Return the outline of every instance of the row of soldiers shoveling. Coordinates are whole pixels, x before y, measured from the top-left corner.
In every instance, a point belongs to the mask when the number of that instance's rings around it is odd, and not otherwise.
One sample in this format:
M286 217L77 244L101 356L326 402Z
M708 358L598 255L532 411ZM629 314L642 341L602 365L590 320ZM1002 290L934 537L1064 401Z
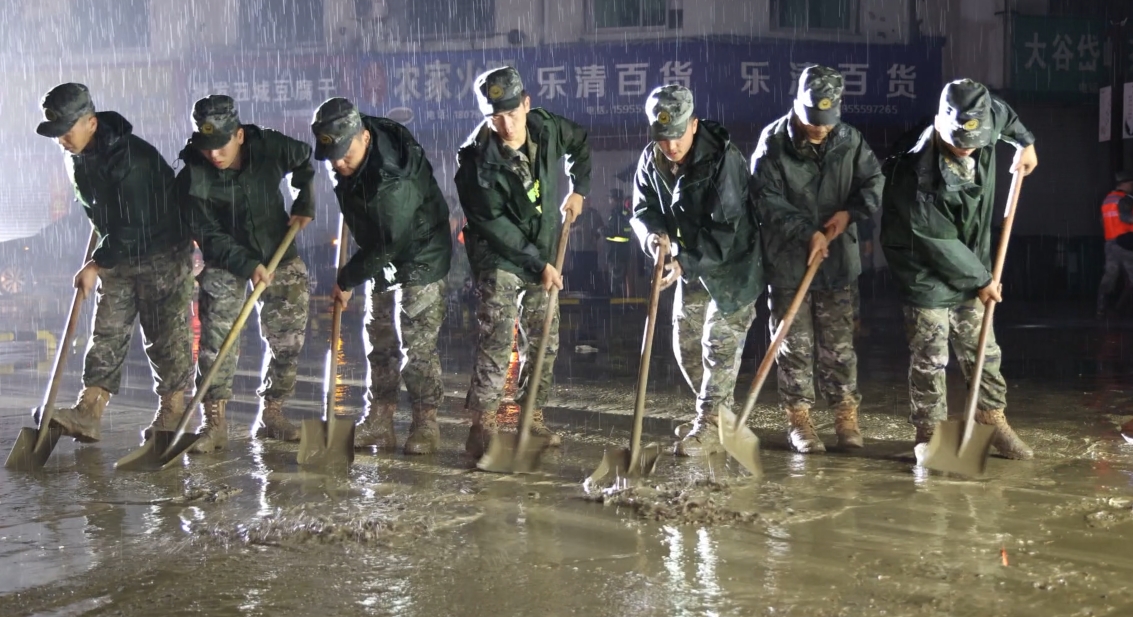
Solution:
M644 252L669 255L661 285L674 286L674 351L696 398L696 417L677 428L677 456L719 453L718 417L731 410L742 350L760 297L767 289L774 332L810 263L823 259L790 333L777 353L779 396L793 450L806 454L826 450L810 415L821 398L833 411L838 446L860 449L858 374L853 339L852 290L861 271L856 224L882 209L881 242L902 298L910 352L909 415L917 444L927 443L946 414L945 372L951 344L968 379L986 302L1002 300L990 270L996 142L1002 139L1017 149L1013 170L1026 176L1038 165L1032 137L1011 108L980 84L964 78L945 85L934 122L881 165L856 129L839 119L844 78L834 69L813 65L802 72L791 110L764 129L749 163L720 124L695 113L693 92L679 84L657 87L644 103L650 139L639 158L633 192L633 227ZM39 134L55 139L68 153L67 170L100 238L96 251L74 279L84 296L100 286L78 403L53 417L63 434L84 442L99 441L101 416L118 389L135 318L139 320L160 404L148 430L171 430L185 412L185 395L210 367L246 296L248 284L269 283L257 307L266 354L253 437L295 442L300 432L283 414L293 390L308 317L308 272L292 247L273 273L264 268L292 223L303 227L314 217L312 147L278 132L241 121L233 98L216 94L197 101L191 110L194 131L179 156L185 166L177 173L117 112L96 110L86 86L68 82L45 95ZM479 300L477 349L465 410L471 422L465 449L478 458L498 431L497 417L518 322L519 393L540 379L531 431L555 446L562 440L542 420L558 346L558 315L554 315L543 375L531 376L532 341L541 337L549 291L564 284L553 262L560 226L580 215L590 187L591 160L586 131L573 121L533 105L515 68L498 68L479 75L474 90L483 119L460 148L455 182L466 219L465 243ZM445 282L452 250L447 208L424 150L402 124L364 114L346 98L331 98L313 114L314 159L327 162L337 200L358 248L338 273L332 300L345 308L355 288L366 284L365 342L369 368L364 417L356 424L356 448L397 449L394 419L402 379L412 402L412 421L403 452L427 455L439 447L437 412L444 398L437 342L444 314ZM989 338L976 419L995 428L993 445L1005 458L1030 458L1033 452L1008 425L999 347ZM195 454L223 450L228 442L225 402L230 401L237 356L230 354L205 395ZM185 318L193 287L191 256L196 241L206 264L199 278L200 352L193 367L190 330ZM289 213L278 185L288 176L295 196ZM570 183L560 204L557 170L564 162Z

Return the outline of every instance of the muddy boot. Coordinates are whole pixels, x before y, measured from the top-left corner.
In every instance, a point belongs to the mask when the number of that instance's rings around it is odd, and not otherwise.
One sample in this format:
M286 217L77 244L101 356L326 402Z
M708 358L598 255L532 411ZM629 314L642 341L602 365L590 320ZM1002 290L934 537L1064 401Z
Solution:
M531 435L545 439L547 447L559 447L562 441L561 436L547 427L545 423L542 409L535 409L532 414Z
M826 451L824 444L819 438L809 415L809 408L804 406L788 408L787 413L789 428L788 436L790 445L793 450L800 453L821 453Z
M393 420L396 404L376 404L370 406L365 418L356 425L354 445L356 449L374 448L384 451L394 451L397 447L397 439L395 433Z
M929 444L931 441L935 431L936 424L919 424L915 425L916 431L914 445L914 455L918 465L922 465L927 458Z
M255 431L255 437L259 439L271 439L280 441L293 442L299 441L300 435L299 429L282 415L283 399L262 399L261 403L262 409L260 421Z
M228 436L225 412L226 401L222 400L203 402L202 407L203 422L197 433L200 437L189 450L190 453L208 453L226 449L228 441Z
M978 410L975 418L978 423L995 427L992 443L1001 456L1009 459L1028 460L1033 458L1033 450L1021 440L1008 424L1002 409L988 411Z
M838 447L843 448L862 448L864 444L857 420L858 406L852 403L845 403L835 408L835 429L838 439Z
M712 455L725 452L719 439L718 419L714 416L699 416L692 421L678 426L676 432L679 439L674 448L674 455L680 457L695 457Z
M414 410L412 423L410 429L410 434L404 446L404 453L411 455L433 454L438 450L440 441L439 429L436 418L437 409L433 408L428 408L420 411Z
M1133 418L1123 424L1120 429L1120 434L1128 441L1133 440Z
M492 411L473 412L472 425L466 443L465 450L467 455L477 460L482 457L492 439L498 432L496 412Z
M110 397L110 392L98 387L86 387L80 392L77 402L73 407L56 411L52 418L52 423L62 428L62 435L71 437L80 442L87 443L98 442L100 438L100 427L101 417Z
M184 413L184 390L160 396L159 407L151 423L142 433L143 441L148 441L155 431L174 431Z

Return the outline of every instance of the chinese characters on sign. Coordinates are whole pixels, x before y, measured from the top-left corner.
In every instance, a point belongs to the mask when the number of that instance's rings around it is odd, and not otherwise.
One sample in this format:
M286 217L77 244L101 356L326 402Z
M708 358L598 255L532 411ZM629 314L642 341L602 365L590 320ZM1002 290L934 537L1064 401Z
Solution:
M232 69L228 71L221 70L214 73L199 71L190 75L189 89L191 102L212 94L221 94L230 96L238 103L264 104L284 108L311 109L323 101L338 94L342 88L339 80L328 71L320 72L315 68L309 71Z
M1086 19L1015 16L1014 25L1012 88L1017 91L1030 93L1041 98L1063 98L1093 94L1098 91L1098 85L1107 79L1101 62L1104 42L1102 22Z

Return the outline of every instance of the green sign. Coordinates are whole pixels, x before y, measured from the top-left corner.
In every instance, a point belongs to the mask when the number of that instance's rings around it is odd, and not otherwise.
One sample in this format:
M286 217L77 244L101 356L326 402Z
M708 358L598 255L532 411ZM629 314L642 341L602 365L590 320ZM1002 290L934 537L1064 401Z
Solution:
M1108 74L1104 67L1103 49L1105 42L1104 23L1100 20L1018 15L1013 19L1011 88L1018 93L1030 93L1039 98L1072 98L1094 95Z

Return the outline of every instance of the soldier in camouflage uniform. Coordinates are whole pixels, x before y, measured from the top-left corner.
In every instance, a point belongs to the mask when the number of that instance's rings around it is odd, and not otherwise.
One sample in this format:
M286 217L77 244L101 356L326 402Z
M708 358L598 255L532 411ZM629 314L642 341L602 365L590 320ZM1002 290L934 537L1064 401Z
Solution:
M946 372L950 341L966 380L971 378L985 306L991 300L1001 303L1000 286L991 277L991 251L994 214L996 141L1003 139L1017 148L1013 168L1026 175L1037 165L1033 136L1006 103L990 94L984 85L964 79L949 83L943 90L934 126L925 127L912 147L902 147L886 163L881 243L902 299L911 356L909 373L910 421L916 428L916 444L928 443L937 424L947 418ZM996 428L992 443L1006 458L1030 459L1034 453L1015 433L1005 419L1007 385L1000 371L1001 351L990 332L980 386L976 421Z
M303 346L308 316L309 295L308 272L294 245L288 248L276 271L269 276L266 266L293 222L305 227L314 217L312 190L314 174L308 145L274 131L249 124L241 124L232 97L213 95L196 101L192 114L195 130L179 157L187 163L177 176L176 188L183 212L202 251L206 268L199 274L201 334L198 361L198 384L214 361L220 346L233 326L246 297L248 284L269 283L258 304L260 331L268 347L262 385L259 389L260 409L252 428L253 437L298 441L299 430L282 416L282 405L294 390L299 354ZM192 452L209 452L227 447L226 403L230 398L239 349L233 349L223 361L202 403L204 420ZM290 215L286 212L278 184L288 174L295 196Z
M55 139L70 156L66 166L78 197L98 233L100 239L91 260L75 275L75 284L84 298L100 283L91 337L84 360L83 388L74 407L57 411L52 420L68 436L82 442L99 442L101 417L112 394L117 394L136 318L139 322L160 405L149 428L172 428L181 418L192 369L191 334L186 312L192 291L192 248L188 231L179 218L173 191L173 170L154 147L132 133L131 123L114 111L96 112L87 87L70 82L53 88L42 101L45 119L37 128L38 134Z
M693 116L693 93L683 86L669 85L655 89L645 103L652 141L641 153L636 171L632 226L645 251L653 256L662 245L673 257L661 286L677 285L674 308L674 342L683 372L697 394L696 418L677 428L676 456L692 456L722 452L718 431L719 414L732 412L735 385L747 334L756 313L755 302L764 287L758 228L749 201L747 162L720 124Z
M860 397L857 384L857 357L853 346L854 294L861 268L856 223L867 219L879 208L883 179L878 161L857 130L839 120L844 78L835 70L814 65L801 73L793 110L764 129L752 158L752 190L761 224L770 285L771 331L776 332L810 264L821 255L825 257L787 336L777 353L779 397L788 421L791 448L802 453L826 451L809 415L816 398L814 367L817 359L819 389L835 412L835 428L840 448L861 448L863 443L857 420Z
M572 220L579 215L590 184L590 150L585 130L573 122L539 108L533 108L517 71L509 67L486 71L474 81L479 109L486 117L461 148L455 182L466 219L465 242L479 297L477 315L480 328L476 359L465 408L473 418L466 446L467 453L478 459L497 430L496 416L503 394L517 316L519 320L520 379L516 398L522 401L531 378L540 379L532 432L556 447L562 439L544 424L542 409L550 393L558 347L558 311L553 319L542 376L531 376L532 352L540 339L550 288L563 289L562 277L554 265L561 218ZM545 203L557 195L558 161L566 157L571 191L559 208Z
M315 159L330 161L339 207L359 249L339 271L333 297L344 309L356 285L368 283L365 325L369 368L366 415L356 431L355 447L397 448L393 417L398 404L399 382L404 379L413 409L413 419L404 449L405 454L430 454L438 450L439 436L436 415L444 395L437 341L446 309L446 281L452 253L447 206L423 149L404 126L385 118L362 115L347 98L331 98L317 109L311 127L316 139Z

